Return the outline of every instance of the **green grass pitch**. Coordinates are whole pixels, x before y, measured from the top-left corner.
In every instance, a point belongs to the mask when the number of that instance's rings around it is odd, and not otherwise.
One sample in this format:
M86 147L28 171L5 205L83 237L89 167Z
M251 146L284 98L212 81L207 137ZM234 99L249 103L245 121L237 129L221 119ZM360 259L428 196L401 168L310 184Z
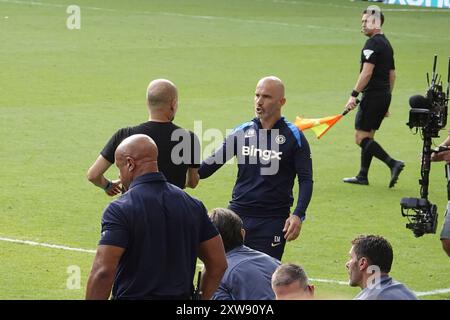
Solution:
M0 238L27 240L76 248L95 249L99 236L102 210L111 199L85 179L85 173L113 132L120 127L146 121L145 89L149 81L156 78L169 78L179 87L180 104L175 123L193 130L195 121L202 120L202 129L217 128L224 131L252 118L254 86L262 76L275 74L285 81L287 102L282 113L292 122L296 115L313 118L336 114L342 111L359 71L359 54L366 38L360 33L360 13L367 3L335 0L276 1L268 0L154 0L150 1L78 0L76 4L81 7L81 30L68 30L66 9L74 0L13 1L0 0ZM376 138L393 157L405 160L406 167L394 189L388 189L389 170L377 160L373 161L369 177L371 185L367 187L344 185L340 179L356 174L359 166L359 149L353 142L353 112L341 120L320 141L309 131L305 132L312 148L314 171L314 193L300 237L288 245L283 260L303 265L316 286L317 297L324 299L348 299L354 297L360 289L324 280L347 281L345 265L351 240L359 233L381 234L391 241L394 249L393 277L403 282L416 292L429 292L422 299L450 299L450 261L441 248L438 233L415 239L400 214L400 198L419 196L419 175L422 140L407 129L409 95L426 93L425 73L431 71L433 54L439 54L438 72L446 76L447 58L450 54L450 10L404 11L404 7L384 6L386 18L384 30L394 47L398 77L391 107L391 117L385 120ZM0 299L82 299L94 254L0 241ZM226 166L189 193L203 200L208 209L227 205L235 179L236 166ZM432 166L429 199L438 205L440 232L446 201L446 181L442 162ZM67 267L80 266L81 288L67 289ZM109 178L117 177L117 169L108 171Z

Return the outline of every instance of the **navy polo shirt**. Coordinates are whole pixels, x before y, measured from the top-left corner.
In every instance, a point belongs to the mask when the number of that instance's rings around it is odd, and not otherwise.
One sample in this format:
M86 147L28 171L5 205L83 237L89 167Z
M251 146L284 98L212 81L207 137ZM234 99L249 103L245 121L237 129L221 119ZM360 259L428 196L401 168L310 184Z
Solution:
M292 212L303 220L312 195L313 188L311 151L308 142L303 134L298 128L283 117L281 117L270 130L263 129L260 120L256 118L237 127L225 140L222 146L210 157L203 162L199 170L200 179L207 178L220 168L224 163L235 156L238 164L238 172L229 207L240 215L252 217L287 217L294 200L292 193L295 177L298 176L299 192L296 208Z
M112 294L114 299L141 299L164 296L189 296L192 290L199 244L218 235L207 214L207 210L200 201L190 196L179 188L167 182L163 174L157 172L143 175L135 179L131 184L129 190L105 209L102 220L102 231L99 245L108 245L121 247L125 249L124 253L119 263L113 287Z

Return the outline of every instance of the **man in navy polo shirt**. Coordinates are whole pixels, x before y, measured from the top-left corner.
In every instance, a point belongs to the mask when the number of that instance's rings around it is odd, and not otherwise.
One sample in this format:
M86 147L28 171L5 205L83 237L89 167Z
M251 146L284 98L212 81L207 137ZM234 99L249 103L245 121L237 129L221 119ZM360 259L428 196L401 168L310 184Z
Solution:
M189 299L193 291L193 283L197 257L203 261L205 268L200 289L204 299L209 299L217 288L227 266L222 240L209 218L206 209L201 202L191 197L176 186L169 184L162 173L158 172L157 158L158 152L155 142L147 135L139 134L127 138L120 144L115 152L116 164L120 172L121 183L128 191L106 208L103 215L101 237L87 286L86 299L108 299L112 290L112 299Z
M238 164L238 173L229 208L238 214L243 221L246 232L246 246L261 251L281 260L284 250L285 242L294 240L299 236L301 228L312 194L313 187L311 154L308 142L302 132L291 123L281 116L281 108L286 103L284 85L280 79L271 75L261 79L258 83L255 92L255 112L256 118L239 126L225 140L222 146L209 158L204 161L199 170L199 175L201 179L209 177L231 158L236 156ZM290 209L294 201L292 191L296 174L298 178L299 190L297 205L290 216Z

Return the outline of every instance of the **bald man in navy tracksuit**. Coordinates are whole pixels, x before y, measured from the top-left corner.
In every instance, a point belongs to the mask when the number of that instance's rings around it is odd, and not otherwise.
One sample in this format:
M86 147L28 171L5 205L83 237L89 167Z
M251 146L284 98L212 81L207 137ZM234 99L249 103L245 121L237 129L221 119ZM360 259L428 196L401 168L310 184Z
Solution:
M204 161L199 170L200 179L207 178L220 168L226 161L236 156L238 164L238 173L229 208L238 214L243 221L246 232L245 245L252 248L266 253L280 260L283 254L286 241L294 240L299 236L301 228L312 194L313 187L311 154L308 142L302 132L291 123L281 116L281 108L286 102L284 95L284 86L280 79L270 76L262 79L258 82L255 93L255 112L256 118L237 127L225 140L222 146L209 158ZM291 207L294 201L292 190L294 185L295 176L298 176L299 192L296 206L291 214Z

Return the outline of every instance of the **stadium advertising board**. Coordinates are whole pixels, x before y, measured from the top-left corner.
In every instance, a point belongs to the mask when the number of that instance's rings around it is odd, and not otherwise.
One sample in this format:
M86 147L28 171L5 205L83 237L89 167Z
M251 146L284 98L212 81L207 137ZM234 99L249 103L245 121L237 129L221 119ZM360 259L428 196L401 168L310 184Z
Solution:
M426 7L443 8L450 8L450 0L385 0L384 3L389 4L405 5L418 6Z

